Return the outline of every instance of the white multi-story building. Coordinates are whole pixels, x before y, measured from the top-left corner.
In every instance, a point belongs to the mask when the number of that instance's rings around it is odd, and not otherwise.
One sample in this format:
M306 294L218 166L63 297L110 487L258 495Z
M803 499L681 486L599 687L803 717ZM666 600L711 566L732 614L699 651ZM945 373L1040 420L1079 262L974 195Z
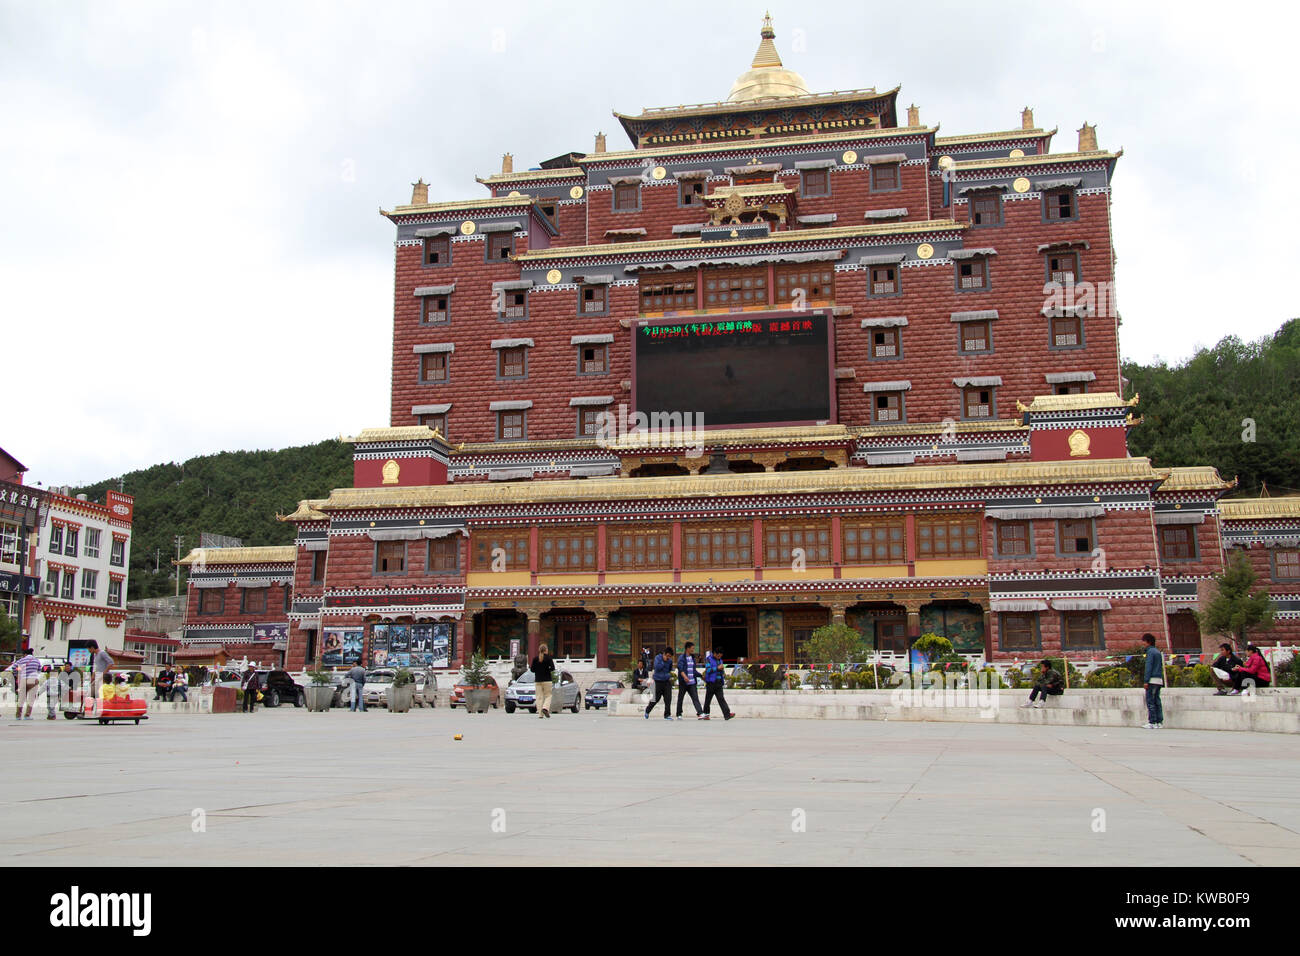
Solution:
M56 493L47 494L48 509L40 530L37 552L41 594L32 601L29 630L34 653L42 657L64 657L95 642L101 647L122 649L124 642L124 628L133 510L132 496L108 490L103 503Z

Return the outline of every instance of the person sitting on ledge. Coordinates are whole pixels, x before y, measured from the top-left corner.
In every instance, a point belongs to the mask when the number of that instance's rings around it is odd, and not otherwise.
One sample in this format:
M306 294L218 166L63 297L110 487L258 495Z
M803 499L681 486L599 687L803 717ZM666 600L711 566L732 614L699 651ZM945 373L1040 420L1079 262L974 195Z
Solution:
M1021 709L1031 707L1043 708L1048 695L1058 696L1064 693L1064 679L1061 674L1052 668L1050 661L1042 660L1039 666L1029 700L1021 705Z
M1247 647L1249 653L1245 663L1231 671L1231 675L1234 689L1228 693L1233 696L1241 694L1247 679L1252 680L1255 687L1264 688L1271 686L1271 672L1265 659L1257 646L1250 643Z
M1231 644L1224 643L1220 645L1221 653L1211 664L1213 678L1217 688L1216 696L1226 695L1232 683L1232 672L1244 662L1234 653Z

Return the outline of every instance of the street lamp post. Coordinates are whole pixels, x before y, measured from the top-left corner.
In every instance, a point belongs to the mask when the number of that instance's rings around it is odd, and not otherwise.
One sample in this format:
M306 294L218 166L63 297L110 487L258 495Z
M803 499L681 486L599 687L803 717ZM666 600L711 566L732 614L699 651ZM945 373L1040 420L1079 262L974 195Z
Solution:
M183 535L175 535L174 540L176 547L176 561L179 562L181 556L180 552L185 539ZM180 576L179 563L175 564L175 574L176 584L175 595L179 597L179 590Z

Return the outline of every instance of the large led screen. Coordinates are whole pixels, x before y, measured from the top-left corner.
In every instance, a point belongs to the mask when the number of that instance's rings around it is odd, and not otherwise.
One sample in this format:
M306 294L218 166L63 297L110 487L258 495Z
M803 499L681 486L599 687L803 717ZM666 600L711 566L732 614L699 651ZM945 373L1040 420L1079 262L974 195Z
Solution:
M824 422L833 421L833 379L829 322L825 313L806 311L758 316L743 313L678 320L660 320L637 325L633 349L634 377L633 410L644 413L690 413L702 416L702 427Z

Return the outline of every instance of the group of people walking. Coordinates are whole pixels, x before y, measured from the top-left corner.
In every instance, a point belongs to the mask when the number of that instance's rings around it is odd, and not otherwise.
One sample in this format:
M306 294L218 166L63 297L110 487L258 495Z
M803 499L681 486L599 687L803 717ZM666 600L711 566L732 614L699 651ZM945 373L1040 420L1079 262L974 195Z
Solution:
M712 702L716 699L726 721L736 716L729 708L724 695L725 672L723 658L716 648L705 656L702 677L706 689L705 702L701 709L697 687L701 675L694 653L694 642L687 641L680 657L674 657L674 649L668 646L654 659L652 671L655 695L644 711L647 720L662 698L664 705L663 718L671 720L672 682L675 670L678 684L677 689L676 720L683 719L684 700L689 697L695 710L697 719L709 720Z
M80 673L67 661L58 666L45 665L33 655L31 646L23 646L19 657L7 669L14 674L16 699L15 720L32 720L36 700L43 688L45 695L48 721L56 719L59 703L72 701L73 691L80 688L82 679ZM90 649L93 653L90 689L90 696L99 696L101 687L111 686L112 680L108 673L114 663L111 656L92 641Z

